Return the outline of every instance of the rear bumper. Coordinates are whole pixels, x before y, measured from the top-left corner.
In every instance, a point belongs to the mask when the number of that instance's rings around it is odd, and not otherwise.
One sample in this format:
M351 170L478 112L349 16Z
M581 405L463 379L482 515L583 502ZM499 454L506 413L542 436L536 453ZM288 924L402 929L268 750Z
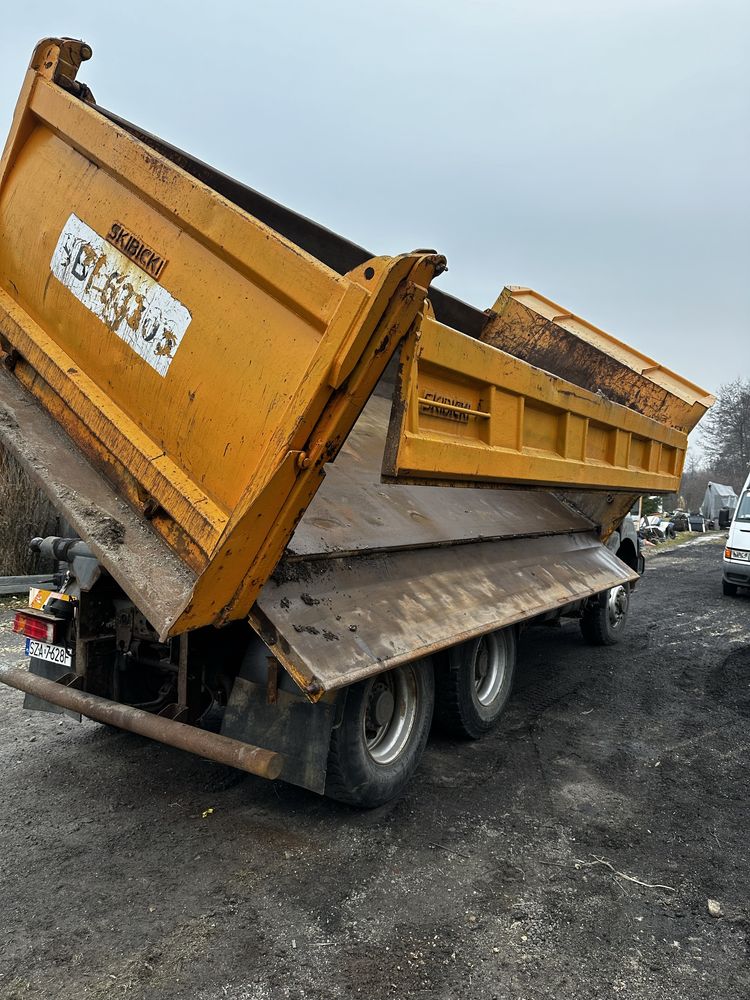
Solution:
M741 562L737 560L725 560L723 562L723 578L726 582L741 586L750 587L750 562Z
M26 693L87 717L219 762L270 779L279 778L284 762L282 755L266 749L213 733L82 691L68 685L66 677L59 681L54 681L15 667L0 668L0 681ZM75 675L68 675L71 682L75 681Z

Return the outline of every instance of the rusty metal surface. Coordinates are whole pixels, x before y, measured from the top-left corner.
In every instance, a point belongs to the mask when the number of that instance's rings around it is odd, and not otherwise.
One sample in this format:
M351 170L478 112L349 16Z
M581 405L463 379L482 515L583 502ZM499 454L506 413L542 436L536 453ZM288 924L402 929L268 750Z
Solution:
M310 560L286 564L282 575L266 584L251 615L251 622L275 655L313 699L321 694L475 636L558 608L637 577L589 532L546 537L484 542L370 554L358 557Z
M639 493L629 493L589 491L582 492L570 491L559 491L555 493L563 502L590 519L599 526L601 539L606 542L612 533L619 529L621 523L638 499Z
M35 482L48 496L57 509L64 510L73 529L86 540L101 563L130 596L150 622L169 620L187 599L195 584L195 575L170 549L162 539L118 497L114 490L88 463L59 427L4 369L0 366L0 441L22 464Z
M89 103L93 103L93 96L88 87L77 81L76 77L82 63L90 59L92 55L91 47L81 40L63 37L44 39L37 44L30 61L30 68Z
M370 399L336 460L326 467L326 478L304 515L287 549L287 555L302 556L341 554L383 549L445 544L481 539L539 535L589 530L591 523L565 507L549 493L537 492L474 490L468 487L449 489L433 486L392 485L380 482L380 473L391 406L388 399L375 395Z
M114 726L169 745L269 779L276 779L282 771L283 759L281 755L269 750L193 727L88 693L73 689L16 667L2 667L0 671L0 682L100 722Z
M593 392L601 391L610 399L686 433L695 426L714 399L709 393L646 356L529 288L505 288L491 310L479 339Z
M589 391L602 393L608 398L683 432L691 431L714 400L709 393L548 299L527 288L505 288L490 312L479 339L543 369L552 372ZM557 494L600 526L605 541L628 513L639 495L638 491L612 492L561 490Z

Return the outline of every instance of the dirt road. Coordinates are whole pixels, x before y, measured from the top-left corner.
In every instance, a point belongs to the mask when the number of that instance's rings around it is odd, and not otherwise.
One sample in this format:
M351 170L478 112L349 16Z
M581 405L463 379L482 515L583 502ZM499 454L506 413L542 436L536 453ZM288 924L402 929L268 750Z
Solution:
M374 812L358 813L292 788L243 776L136 737L57 717L21 713L21 695L0 685L0 998L125 998L152 1000L262 1000L352 997L497 998L746 998L750 993L750 816L747 791L750 754L750 598L721 596L718 539L708 539L654 557L636 593L627 638L620 647L595 651L582 645L576 627L530 631L522 639L517 690L499 731L477 745L432 741L418 777L401 801ZM1 657L16 659L5 613ZM707 899L719 902L723 916L710 916Z

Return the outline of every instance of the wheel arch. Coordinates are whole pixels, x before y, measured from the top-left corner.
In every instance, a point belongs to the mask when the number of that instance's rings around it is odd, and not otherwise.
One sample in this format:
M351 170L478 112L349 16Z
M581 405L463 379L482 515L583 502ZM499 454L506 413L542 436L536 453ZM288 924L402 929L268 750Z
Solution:
M618 558L636 572L639 572L638 559L638 555L636 547L633 541L629 538L625 538L619 545L616 552Z

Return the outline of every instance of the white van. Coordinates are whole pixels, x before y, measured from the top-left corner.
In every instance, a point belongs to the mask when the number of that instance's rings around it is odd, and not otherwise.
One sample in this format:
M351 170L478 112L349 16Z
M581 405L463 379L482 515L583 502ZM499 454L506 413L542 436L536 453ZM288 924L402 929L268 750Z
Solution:
M750 477L749 475L741 492L736 510L729 528L729 532L723 560L723 591L725 595L732 596L736 594L738 586L750 587Z

